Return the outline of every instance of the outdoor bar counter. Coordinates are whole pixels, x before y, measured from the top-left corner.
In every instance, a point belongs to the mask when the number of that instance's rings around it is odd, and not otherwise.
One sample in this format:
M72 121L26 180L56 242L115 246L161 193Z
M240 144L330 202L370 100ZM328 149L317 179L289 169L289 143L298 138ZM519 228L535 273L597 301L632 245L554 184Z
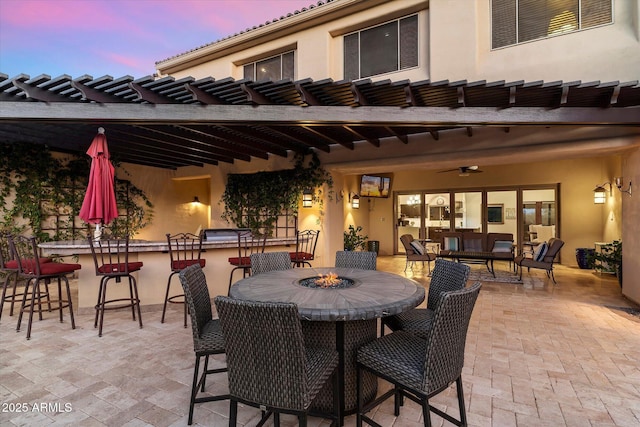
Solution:
M144 263L141 270L132 274L136 279L142 307L148 311L163 306L168 278L171 272L168 241L129 240L129 262L139 261ZM97 301L100 277L96 276L94 264L89 242L84 239L74 241L65 241L43 242L38 245L44 256L59 256L67 258L68 262L72 262L68 257L74 256L73 262L81 264L82 268L78 272L78 313L93 311ZM229 276L233 267L228 262L229 257L238 257L238 241L236 235L226 235L203 241L203 251L202 256L206 261L205 272L210 295L226 295L228 290ZM296 239L295 237L267 238L265 251L295 251ZM124 280L120 283L111 280L107 290L109 299L128 297L128 281ZM171 295L181 294L182 290L178 277L172 279ZM234 272L234 282L242 278L242 269Z

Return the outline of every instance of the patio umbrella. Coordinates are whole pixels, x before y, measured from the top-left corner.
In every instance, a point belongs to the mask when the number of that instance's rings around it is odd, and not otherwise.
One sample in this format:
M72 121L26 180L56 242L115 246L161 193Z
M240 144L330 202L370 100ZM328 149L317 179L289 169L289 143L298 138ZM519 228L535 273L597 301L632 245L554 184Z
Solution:
M106 138L104 132L104 128L100 127L87 152L92 159L88 185L84 200L78 216L86 222L96 224L96 230L93 238L99 239L101 236L102 226L109 223L118 216L114 187L114 168L110 161Z

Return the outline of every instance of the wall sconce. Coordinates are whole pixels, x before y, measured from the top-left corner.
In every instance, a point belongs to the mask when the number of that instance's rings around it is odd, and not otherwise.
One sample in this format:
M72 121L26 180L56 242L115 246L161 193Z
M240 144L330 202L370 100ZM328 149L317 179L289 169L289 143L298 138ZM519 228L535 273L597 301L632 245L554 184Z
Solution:
M192 203L200 204L201 203L198 197L199 196L194 196Z
M311 191L309 190L304 190L302 200L303 208L310 208L312 207L313 199L313 195Z
M349 196L349 201L353 209L359 209L360 198L358 194L356 193L350 193Z
M614 179L616 187L623 193L627 193L630 197L632 194L631 189L632 183L633 182L629 181L629 185L627 190L623 190L623 184L622 177L617 177Z
M594 191L594 204L604 204L606 200L606 194L607 190L604 187L605 185L609 185L609 194L611 197L612 187L610 182L606 182L602 184L597 186L593 191Z

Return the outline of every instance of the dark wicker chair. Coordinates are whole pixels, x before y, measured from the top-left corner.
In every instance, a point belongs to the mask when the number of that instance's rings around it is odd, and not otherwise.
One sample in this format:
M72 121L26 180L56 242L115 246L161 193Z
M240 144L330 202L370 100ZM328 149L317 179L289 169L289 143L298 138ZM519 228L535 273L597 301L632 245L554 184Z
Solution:
M208 369L209 355L221 354L225 352L225 345L219 320L212 317L211 302L205 276L199 264L194 264L178 272L183 289L191 320L193 336L195 357L196 357L192 384L188 420L188 426L193 423L194 404L198 403L229 399L229 394L222 395L197 397L198 391L205 392L206 375L225 372L227 368ZM200 375L200 361L204 356L204 364L202 373Z
M546 270L547 277L552 278L554 285L556 282L553 272L553 266L555 259L563 246L565 242L560 239L555 238L551 238L548 243L548 249L542 260L538 261L535 260L522 254L518 256L514 259L515 264L519 267L519 279L522 280L523 267L541 269Z
M279 426L279 413L296 414L301 427L306 425L308 411L317 394L333 376L333 414L312 414L332 419L335 424L339 418L339 395L337 369L339 361L338 353L334 348L305 347L303 334L297 306L291 303L267 303L232 299L227 297L216 297L215 302L225 337L230 392L231 396L229 426L236 426L238 402L259 408L264 412L258 425L262 425L270 415L274 414L274 425Z
M291 269L293 266L288 252L267 252L265 253L255 253L250 255L251 269L252 275L259 274L271 271L278 271Z
M297 232L296 236L296 251L289 253L291 262L297 267L300 267L305 265L312 266L310 262L314 260L315 256L315 251L320 230L305 230Z
M238 255L228 259L229 263L234 267L231 271L229 281L229 290L233 282L233 275L236 270L242 270L244 278L251 273L251 264L250 255L254 253L263 253L265 248L266 240L266 234L261 235L253 232L247 229L238 229L237 231L238 238L237 243Z
M34 312L38 312L39 320L43 319L42 312L58 309L60 322L63 323L63 309L68 307L72 329L76 329L69 282L67 276L80 269L82 265L73 263L41 262L35 237L15 236L9 236L9 244L18 268L18 275L26 280L16 331L20 331L22 317L25 312L29 313L28 325L26 338L30 340ZM58 300L51 300L48 284L52 279L57 279ZM65 295L62 289L62 281L65 281ZM43 300L46 300L47 308L43 308ZM45 284L45 290L41 290L41 283ZM31 301L26 301L29 295Z
M433 321L435 310L441 293L451 291L458 290L464 288L470 273L470 267L467 265L442 259L437 259L432 274L428 291L427 302L427 308L418 308L409 310L396 315L381 318L381 336L384 336L384 330L385 326L389 327L392 331L401 330L408 332L426 339Z
M102 336L105 311L131 307L132 317L136 321L136 309L139 328L143 327L140 309L140 301L138 293L136 278L131 274L138 271L143 267L143 262L129 262L129 238L96 240L95 242L90 236L88 239L93 257L96 275L101 277L97 303L95 307L95 312L94 328L98 327L98 336ZM115 279L116 283L120 283L123 278L127 278L129 285L129 297L107 300L107 286L110 280Z
M202 251L202 232L199 236L189 233L180 233L173 235L166 234L169 250L171 272L168 279L161 320L164 324L167 305L169 303L180 304L184 304L184 327L187 328L187 306L184 300L184 294L180 294L169 296L170 292L171 281L173 277L185 268L194 264L199 264L203 269L207 261L201 257Z
M377 270L377 253L372 251L336 251L335 267L342 268L354 268L368 270Z
M461 376L464 360L465 341L472 312L481 287L480 282L472 286L461 290L446 292L441 294L434 314L433 324L426 339L403 331L394 332L360 348L357 355L358 377L358 412L355 425L361 427L363 421L371 425L378 425L365 414L390 397L394 395L394 414L398 417L404 396L421 405L425 426L431 426L430 411L458 426L466 426L467 424ZM370 372L393 384L393 388L365 406L363 402L362 387L363 372ZM456 385L460 420L428 404L429 399L447 389L454 381Z

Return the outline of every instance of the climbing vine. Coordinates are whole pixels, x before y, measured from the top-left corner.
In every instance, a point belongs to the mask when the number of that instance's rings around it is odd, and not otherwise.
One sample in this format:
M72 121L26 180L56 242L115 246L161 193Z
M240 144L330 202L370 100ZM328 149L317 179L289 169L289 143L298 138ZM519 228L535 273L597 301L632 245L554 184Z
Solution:
M54 157L47 146L29 143L0 143L0 230L17 234L30 233L40 241L85 239L90 227L77 217L84 198L91 162L88 156L67 155L63 158ZM114 235L133 234L150 223L153 216L153 206L144 193L129 181L115 178L116 198L121 216L112 222L109 227Z

